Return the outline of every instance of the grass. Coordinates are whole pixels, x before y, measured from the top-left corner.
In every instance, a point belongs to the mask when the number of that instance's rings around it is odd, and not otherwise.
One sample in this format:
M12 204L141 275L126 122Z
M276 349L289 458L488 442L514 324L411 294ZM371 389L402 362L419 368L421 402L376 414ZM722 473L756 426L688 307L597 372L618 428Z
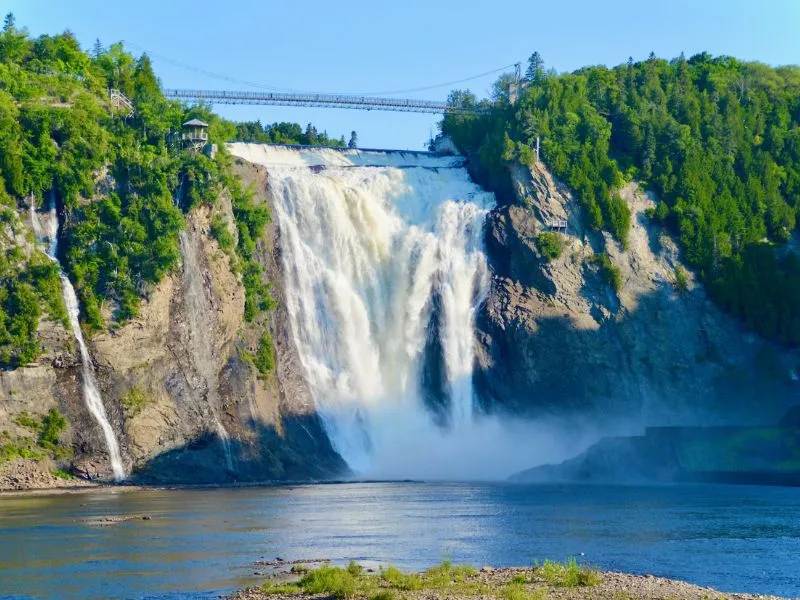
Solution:
M535 566L533 572L535 576L543 580L553 587L567 587L571 588L578 587L593 586L599 584L601 581L600 575L594 570L585 565L578 564L575 558L570 558L563 563L547 560L540 566Z
M491 594L489 586L474 580L473 576L478 572L471 566L455 566L447 561L422 573L405 573L392 566L381 570L376 574L365 573L361 566L351 561L346 568L335 567L326 565L306 573L295 583L280 583L266 582L261 589L264 593L285 595L306 594L310 595L325 594L340 600L349 600L355 598L367 598L371 600L394 600L399 595L405 598L406 592L427 591L444 591L463 596L474 596ZM522 596L507 600L536 600L537 596Z
M323 566L308 573L301 578L299 585L305 593L314 594L329 594L338 600L342 600L356 597L357 578L349 570L328 566Z
M290 583L267 582L261 588L262 592L272 595L324 595L340 600L351 600L358 598L373 600L393 600L413 597L415 592L440 592L449 597L464 597L489 596L504 600L545 600L548 588L576 588L596 585L602 582L599 573L584 565L579 565L573 557L562 563L548 560L528 571L517 573L506 583L498 588L481 582L475 569L469 565L455 566L446 561L421 573L405 573L392 566L382 569L376 574L365 573L361 566L352 561L345 568L326 565L310 571L303 564L292 568L292 573L303 574L298 581Z
M517 582L513 581L502 588L501 593L501 598L504 600L544 600L547 596L547 590L544 588L536 588L532 590L528 589L522 582Z

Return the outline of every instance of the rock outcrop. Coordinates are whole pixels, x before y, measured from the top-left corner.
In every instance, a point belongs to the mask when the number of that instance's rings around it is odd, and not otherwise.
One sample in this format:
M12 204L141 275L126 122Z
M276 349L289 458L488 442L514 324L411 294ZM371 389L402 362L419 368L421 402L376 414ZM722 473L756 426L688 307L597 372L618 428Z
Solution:
M244 290L230 258L210 235L212 208L200 207L187 215L187 226L180 239L182 262L176 270L146 295L137 316L122 326L94 336L89 343L108 417L117 433L128 472L134 482L161 483L195 483L321 479L346 473L347 467L329 443L301 375L282 299L279 232L270 224L256 251L276 300L276 307L248 324L244 318ZM10 428L9 438L26 432L14 424L17 414L45 415L54 406L66 416L69 426L62 436L62 443L72 449L74 456L60 462L79 476L91 479L111 476L102 433L86 409L82 395L79 359L68 332L58 324L42 321L40 335L45 351L37 364L0 374L0 420ZM276 372L262 377L249 360L264 330L268 328L274 343ZM238 175L255 189L257 201L268 203L265 170L239 162L236 166ZM212 211L222 214L235 235L234 221L229 197L221 196ZM16 460L0 466L0 476L31 464Z
M585 230L577 200L539 164L532 168L520 167L513 174L518 198L490 214L487 227L487 245L493 270L492 290L478 319L478 361L475 378L484 410L536 417L581 418L596 423L602 433L639 431L644 425L773 423L800 394L800 388L790 375L800 362L800 355L762 340L719 311L687 269L685 290L675 280L683 270L675 243L661 229L649 223L647 213L655 202L635 184L627 184L620 193L631 209L633 222L627 249L609 237ZM537 236L564 220L568 226L561 235L565 247L560 257L549 261L537 247ZM622 276L619 293L605 280L595 257L605 251Z

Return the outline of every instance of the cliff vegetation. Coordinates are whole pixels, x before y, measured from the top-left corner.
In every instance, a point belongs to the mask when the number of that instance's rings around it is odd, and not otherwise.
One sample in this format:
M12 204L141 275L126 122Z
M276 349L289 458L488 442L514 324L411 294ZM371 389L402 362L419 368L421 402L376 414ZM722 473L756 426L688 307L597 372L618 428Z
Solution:
M298 124L282 123L264 127L258 122L236 124L217 117L205 106L191 108L164 98L147 54L135 58L118 43L105 48L98 40L90 52L83 51L73 33L33 38L8 14L0 36L0 243L4 252L0 262L0 367L12 368L35 360L42 350L36 334L41 314L63 322L67 319L60 292L57 266L29 242L14 208L46 206L54 193L61 219L59 259L77 290L83 327L90 334L117 327L137 315L142 299L180 262L179 231L185 227L184 214L196 206L214 203L224 189L232 196L234 232L218 220L213 231L222 247L230 251L235 271L240 274L246 291L246 320L271 307L270 289L252 252L270 218L268 208L252 203L252 193L238 182L222 143L233 139L283 143L344 145L344 141L332 139L309 124L304 132ZM181 152L179 137L182 122L197 117L209 123L209 140L222 148L216 157ZM132 115L111 105L108 90L114 88L126 95L136 108ZM260 368L268 368L269 360L259 359Z
M643 62L630 61L613 68L594 66L563 74L545 70L541 56L533 53L516 103L508 101L508 75L498 80L493 100L480 103L489 113L485 116L446 115L440 127L470 159L474 176L504 197L512 197L509 165L518 162L533 164L536 138L541 138L541 160L577 193L586 225L593 230L608 230L626 249L631 225L631 213L618 194L625 181L636 179L658 195L658 204L648 217L667 226L679 238L684 260L698 271L716 303L765 337L795 346L800 344L800 257L789 249L800 217L800 67L773 67L705 53L666 61L653 55ZM471 92L455 91L448 101L457 106L479 105Z

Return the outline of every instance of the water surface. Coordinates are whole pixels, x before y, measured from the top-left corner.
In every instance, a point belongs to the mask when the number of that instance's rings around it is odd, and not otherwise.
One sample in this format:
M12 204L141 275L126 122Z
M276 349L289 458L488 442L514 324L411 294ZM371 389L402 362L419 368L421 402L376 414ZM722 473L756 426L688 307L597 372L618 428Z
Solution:
M602 568L672 577L725 590L800 596L800 492L794 489L721 486L624 487L616 486L419 483L361 483L270 488L108 491L86 494L0 498L0 598L209 598L262 580L254 563L259 560L328 558L338 561L359 560L419 570L447 558L455 562L499 566L525 565L537 560L576 557ZM105 526L96 525L98 518L125 515L152 516Z

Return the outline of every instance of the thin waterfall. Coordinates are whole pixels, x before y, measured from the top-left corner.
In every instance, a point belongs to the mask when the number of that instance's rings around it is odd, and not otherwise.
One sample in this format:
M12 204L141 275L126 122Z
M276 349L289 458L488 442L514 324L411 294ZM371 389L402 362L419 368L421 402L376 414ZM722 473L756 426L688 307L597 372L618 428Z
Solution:
M494 196L471 182L460 157L439 157L423 153L339 151L330 149L295 149L249 144L230 144L233 154L268 167L269 187L280 232L287 304L293 336L314 400L334 446L356 473L381 475L389 472L387 465L410 461L408 448L426 449L433 455L456 439L465 439L476 421L472 374L475 357L474 318L490 287L482 230L487 213L495 204Z
M71 328L80 350L82 366L84 400L89 411L102 430L109 455L114 478L118 481L125 479L125 474L118 442L114 431L108 419L97 384L94 366L83 336L79 320L79 306L73 285L59 264L59 276L61 281L62 293L68 315ZM47 247L46 254L58 264L57 252L59 223L54 196L51 192L49 200L49 209L43 223L32 199L30 206L31 223L37 241Z

